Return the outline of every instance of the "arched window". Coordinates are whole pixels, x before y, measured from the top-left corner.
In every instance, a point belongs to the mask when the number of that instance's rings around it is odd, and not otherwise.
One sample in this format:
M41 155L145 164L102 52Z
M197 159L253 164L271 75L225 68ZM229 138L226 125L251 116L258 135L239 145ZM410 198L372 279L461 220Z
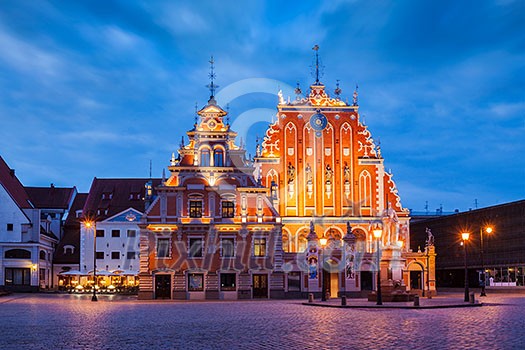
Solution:
M46 260L46 254L44 250L41 250L39 254L39 258L42 260Z
M220 167L224 166L224 153L222 149L216 149L214 152L214 166Z
M286 252L290 252L290 234L284 231L283 232L282 241L283 251Z
M305 234L304 233L300 233L298 237L298 246L297 252L303 252L306 250L308 242Z
M371 177L369 172L365 170L360 174L359 183L360 200L362 204L362 206L366 207L370 207L371 205L371 194L372 190L371 185Z
M31 252L27 250L21 249L12 249L5 251L5 255L4 255L6 259L30 259L31 257Z
M200 166L206 167L210 166L210 150L208 149L203 149L201 150L200 161Z

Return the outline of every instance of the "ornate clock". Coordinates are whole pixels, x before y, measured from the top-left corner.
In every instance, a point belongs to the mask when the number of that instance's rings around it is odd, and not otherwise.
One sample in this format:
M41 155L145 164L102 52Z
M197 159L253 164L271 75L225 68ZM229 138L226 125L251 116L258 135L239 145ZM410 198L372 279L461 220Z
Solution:
M310 125L316 132L316 136L321 136L321 131L325 129L327 125L327 120L326 116L318 111L317 113L311 116L310 121Z

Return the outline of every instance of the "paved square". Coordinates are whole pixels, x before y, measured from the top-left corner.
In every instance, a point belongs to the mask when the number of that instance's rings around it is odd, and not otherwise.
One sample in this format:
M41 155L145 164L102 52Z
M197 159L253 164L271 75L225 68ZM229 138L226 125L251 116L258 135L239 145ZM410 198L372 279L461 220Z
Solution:
M310 349L525 349L525 297L521 295L488 295L484 307L428 310L372 309L340 309L303 306L298 300L276 301L272 300L221 302L190 302L154 301L140 302L128 297L101 296L99 303L93 303L87 295L66 295L20 294L0 299L0 349L184 349L285 348Z

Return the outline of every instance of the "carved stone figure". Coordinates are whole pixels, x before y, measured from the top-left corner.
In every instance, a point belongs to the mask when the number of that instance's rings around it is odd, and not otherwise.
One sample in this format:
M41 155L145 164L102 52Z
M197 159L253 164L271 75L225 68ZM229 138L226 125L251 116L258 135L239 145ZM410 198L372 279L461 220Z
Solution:
M343 171L344 173L344 178L345 182L349 182L350 180L350 169L346 161L344 167Z
M326 183L329 184L330 184L333 176L333 171L330 165L331 164L327 164L325 168L325 175Z
M397 243L399 237L398 226L398 218L395 210L391 207L391 203L389 201L387 208L383 212L382 216L383 228L383 239L384 239L383 243L388 246L389 245Z
M295 176L295 167L289 161L287 173L288 173L288 183L290 183L294 182Z
M426 241L426 245L427 247L432 246L434 246L434 237L429 228L426 228L426 232L428 236L427 240Z
M312 170L309 163L307 163L307 165L305 169L307 183L311 183L312 181Z

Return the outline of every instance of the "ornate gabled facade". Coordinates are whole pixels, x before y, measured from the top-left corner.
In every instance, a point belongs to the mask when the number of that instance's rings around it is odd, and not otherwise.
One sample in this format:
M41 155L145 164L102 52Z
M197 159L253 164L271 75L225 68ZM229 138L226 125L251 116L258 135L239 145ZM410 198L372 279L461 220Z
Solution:
M280 219L269 198L269 189L258 184L253 175L254 168L245 157L245 150L235 144L236 134L225 120L227 112L217 105L213 95L214 88L212 79L211 89L212 95L206 106L198 112L198 118L193 129L187 132L189 142L180 146L178 158L173 154L168 168L171 174L157 189L158 195L147 210L141 222L140 261L140 299L164 298L185 299L234 299L283 296L284 282L282 266L281 228Z
M282 218L283 228L283 247L290 272L295 274L291 279L295 291L320 291L321 283L317 273L318 239L327 238L331 248L323 266L329 272L325 274L327 288L333 296L349 291L369 290L375 286L373 271L377 271L376 254L376 241L373 235L373 227L381 227L381 277L387 285L407 285L408 280L406 260L403 256L408 253L410 239L409 230L409 211L402 206L391 172L386 172L379 145L359 116L357 88L351 104L340 99L341 89L337 86L334 99L329 95L325 86L319 80L319 70L317 69L316 80L310 87L309 95L302 99L299 85L296 90L297 98L287 103L280 92L277 108L277 120L268 128L262 144L257 146L255 162L256 166L256 175L263 185L270 189L272 201ZM310 278L305 277L304 261L315 265L315 271L309 272ZM346 244L344 238L350 234L355 237L355 243ZM297 273L301 276L297 286Z

